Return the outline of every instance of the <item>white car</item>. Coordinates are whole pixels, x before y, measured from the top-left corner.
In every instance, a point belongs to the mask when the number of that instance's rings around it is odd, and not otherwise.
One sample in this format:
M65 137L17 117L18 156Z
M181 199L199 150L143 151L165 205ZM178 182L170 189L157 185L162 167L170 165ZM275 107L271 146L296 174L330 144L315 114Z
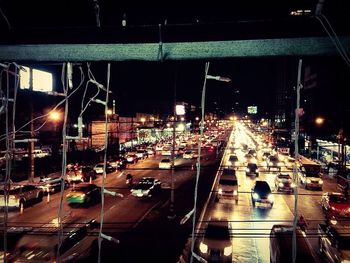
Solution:
M156 179L153 177L143 177L130 191L133 196L141 198L146 197L151 197L153 193L160 190L161 183L160 180Z
M164 158L166 159L162 159L159 164L159 169L171 169L171 160L168 158Z
M183 158L186 159L190 159L194 158L194 155L192 151L185 151L183 155Z

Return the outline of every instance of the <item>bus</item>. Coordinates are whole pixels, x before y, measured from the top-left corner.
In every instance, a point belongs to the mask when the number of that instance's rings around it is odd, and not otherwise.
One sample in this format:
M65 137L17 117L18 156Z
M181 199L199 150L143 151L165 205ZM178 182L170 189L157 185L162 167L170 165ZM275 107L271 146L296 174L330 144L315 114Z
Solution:
M299 155L297 159L297 169L299 180L302 186L306 189L317 189L322 190L323 187L323 183L321 169L321 165L303 156Z

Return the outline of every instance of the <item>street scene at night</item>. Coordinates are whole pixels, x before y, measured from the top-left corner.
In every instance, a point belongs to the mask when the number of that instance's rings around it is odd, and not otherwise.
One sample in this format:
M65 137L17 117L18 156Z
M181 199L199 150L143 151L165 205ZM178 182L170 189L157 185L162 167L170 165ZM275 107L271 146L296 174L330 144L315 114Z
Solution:
M114 3L106 0L31 2L0 0L0 221L0 260L4 262L241 262L282 262L350 263L350 107L347 89L350 83L350 53L349 4L344 0L335 1L322 0L262 2L252 0L229 3L220 0L215 3L143 2Z

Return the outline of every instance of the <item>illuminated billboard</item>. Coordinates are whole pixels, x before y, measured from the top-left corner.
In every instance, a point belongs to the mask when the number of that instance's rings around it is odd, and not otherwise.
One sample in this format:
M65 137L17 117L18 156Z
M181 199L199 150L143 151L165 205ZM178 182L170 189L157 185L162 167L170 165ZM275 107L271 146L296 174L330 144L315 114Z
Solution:
M176 105L176 115L185 115L185 106L183 105Z
M247 109L248 114L257 114L257 106L248 106Z
M47 72L42 70L32 69L32 81L33 91L48 92L52 92L53 88L53 80L52 73ZM23 89L29 89L30 85L30 68L28 67L22 67L24 68L20 70L20 88Z

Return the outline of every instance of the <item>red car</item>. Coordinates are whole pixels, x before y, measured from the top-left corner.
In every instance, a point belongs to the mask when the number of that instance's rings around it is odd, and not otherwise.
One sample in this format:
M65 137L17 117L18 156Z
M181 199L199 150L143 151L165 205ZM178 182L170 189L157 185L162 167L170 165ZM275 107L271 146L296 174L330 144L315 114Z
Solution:
M322 207L325 213L326 218L350 218L350 202L342 193L332 192L327 192L322 195L321 202Z

